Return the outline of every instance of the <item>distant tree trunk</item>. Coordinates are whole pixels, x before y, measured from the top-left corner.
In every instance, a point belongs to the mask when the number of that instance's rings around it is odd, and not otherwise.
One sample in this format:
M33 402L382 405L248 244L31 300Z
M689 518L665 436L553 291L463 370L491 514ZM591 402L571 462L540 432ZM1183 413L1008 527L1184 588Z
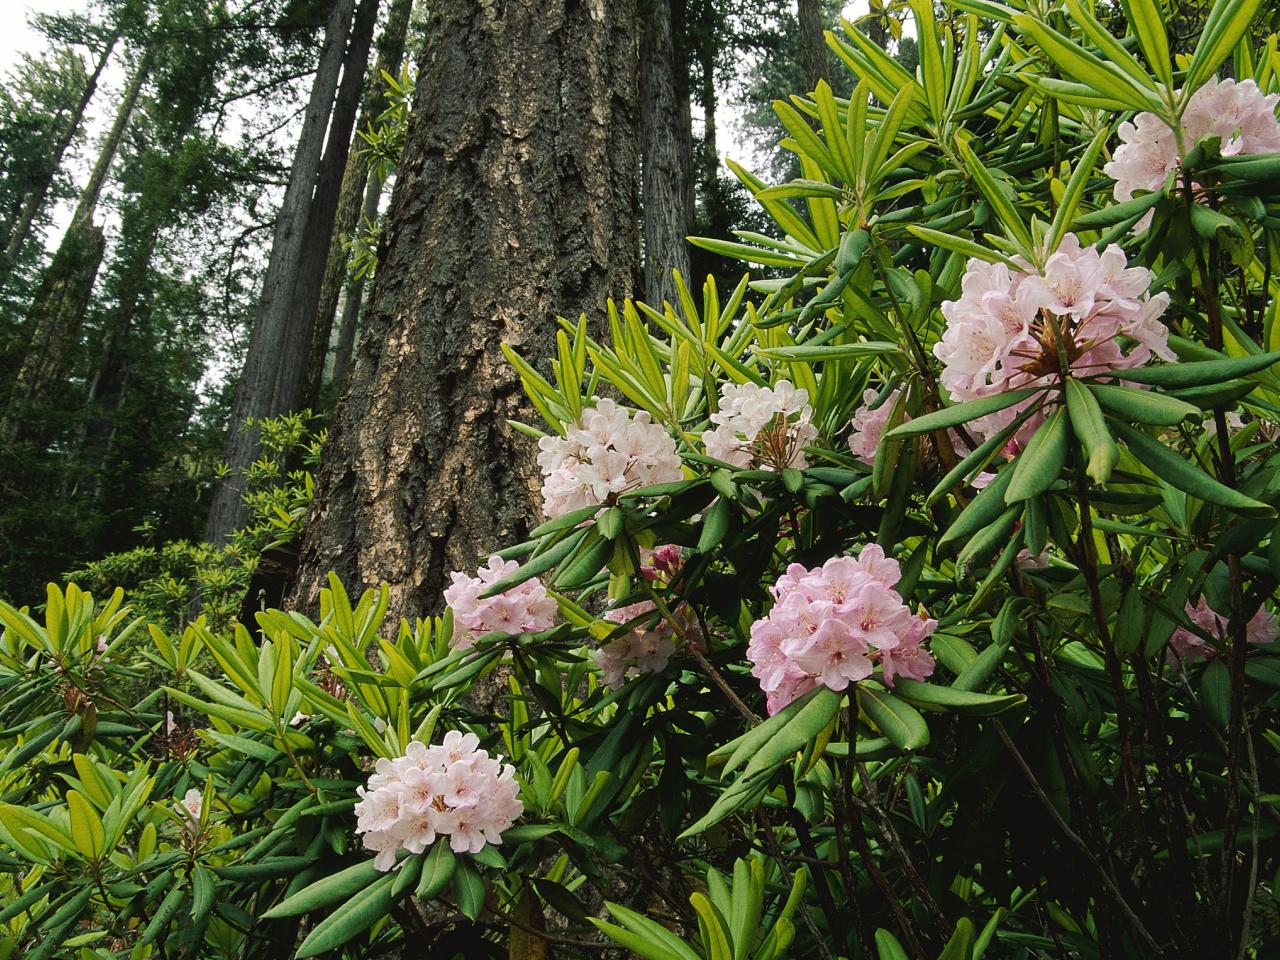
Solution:
M303 404L306 369L316 331L318 310L326 267L329 257L342 186L350 155L352 135L368 65L379 0L359 0L343 65L342 81L338 89L315 191L307 219L306 240L294 282L283 346L278 362L273 414L295 411Z
M352 279L348 287L339 327L332 378L333 383L342 388L350 371L365 286L365 277ZM373 177L367 182L363 206L360 216L362 222L373 222L377 216L382 193L382 180Z
M303 401L308 406L316 404L323 381L324 369L347 265L346 245L364 217L367 204L362 204L368 179L368 163L354 147L349 152L321 290L307 367ZM378 54L367 85L360 115L355 128L357 132L364 130L387 108L388 100L382 73L398 76L403 58L413 0L392 0L387 20L378 43ZM376 202L372 213L367 216L371 221L376 214Z
M234 400L223 457L229 471L215 489L206 526L206 539L219 546L247 517L238 482L243 471L254 461L258 447L256 431L244 429L246 421L275 415L277 369L284 346L296 276L307 241L307 223L343 59L355 0L332 0L317 69L283 201L275 225L273 241L245 361Z
M498 4L473 0L433 0L407 143L387 221L362 345L325 454L304 538L296 603L313 603L329 569L353 588L385 581L390 585L393 614L410 616L438 608L449 569L469 568L489 552L524 537L541 512L535 445L507 425L507 418L529 420L533 412L497 345L505 341L536 362L553 350L556 314L601 316L607 295L627 296L637 267L636 14L631 0L567 0Z
M113 33L108 39L87 82L79 103L74 111L54 149L47 166L35 183L32 191L26 198L16 223L5 244L4 261L6 265L16 261L30 233L35 219L43 208L53 181L62 164L65 154L81 125L88 106L96 92L97 85L118 39L118 34Z
M671 0L641 0L640 110L642 167L642 200L644 243L644 297L654 305L677 301L672 271L677 269L687 282L690 278L690 262L687 244L693 210L688 204L691 170L682 152L681 131L689 126L688 101L679 97L673 36Z
M83 318L103 256L105 241L103 230L92 222L96 205L135 108L149 65L149 57L143 57L124 91L112 125L105 138L62 241L35 294L24 326L27 337L23 362L15 378L4 421L0 425L0 438L10 442L18 438L27 426L36 427L28 415L33 409L48 404L57 389L67 378Z
M703 42L699 55L701 70L701 100L704 124L702 150L702 172L703 193L705 197L716 196L719 173L716 121L717 93L715 83L715 70L716 52L712 43L709 39Z
M820 0L797 0L797 8L803 73L807 90L814 90L820 80L828 80L827 57Z

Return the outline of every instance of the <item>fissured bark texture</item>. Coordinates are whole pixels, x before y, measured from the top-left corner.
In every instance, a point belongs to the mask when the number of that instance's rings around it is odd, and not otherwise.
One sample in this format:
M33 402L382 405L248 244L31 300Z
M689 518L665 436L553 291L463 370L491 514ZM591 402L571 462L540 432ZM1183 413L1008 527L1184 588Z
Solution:
M449 570L471 568L496 549L521 540L539 519L540 485L535 443L507 426L509 418L533 423L534 415L498 346L503 341L543 367L554 348L555 316L601 318L607 297L629 296L637 265L636 14L633 0L438 0L431 4L408 138L379 253L379 266L355 366L326 450L304 539L295 604L312 609L328 570L336 571L350 591L385 581L391 587L391 613L411 617L439 609Z

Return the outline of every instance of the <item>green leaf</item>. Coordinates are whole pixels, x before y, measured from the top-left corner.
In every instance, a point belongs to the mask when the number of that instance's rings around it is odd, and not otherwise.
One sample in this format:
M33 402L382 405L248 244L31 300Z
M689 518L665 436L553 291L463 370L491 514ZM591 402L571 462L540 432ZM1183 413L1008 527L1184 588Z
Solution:
M483 908L485 897L485 882L477 869L467 861L456 861L453 882L455 896L459 910L471 920L477 920Z
M1005 502L1011 504L1039 495L1049 488L1062 472L1067 455L1067 411L1060 406L1037 431L1018 458L1013 467L1013 476L1005 495Z
M1161 191L1153 191L1123 202L1108 206L1077 217L1072 224L1071 229L1078 232L1108 227L1139 218L1146 212L1154 207L1164 196Z
M588 918L593 925L612 940L646 960L701 960L689 946L660 924L622 906L606 901L609 912L624 925L622 927L594 917Z
M975 933L974 925L966 918L962 918L957 923L955 931L939 955L937 960L970 960Z
M492 597L550 570L572 553L590 531L584 528L573 532L541 554L537 555L514 571L495 582L482 594L483 598Z
M1110 125L1104 124L1098 131L1078 161L1067 184L1063 198L1055 213L1051 229L1048 247L1050 251L1056 250L1065 235L1085 193L1088 182L1092 176L1098 156L1110 133Z
M899 439L967 423L1016 404L1045 390L1041 387L1031 387L953 405L913 419L895 428L886 435L888 439Z
M886 341L865 341L852 343L815 345L805 344L755 349L754 353L758 356L771 359L814 362L869 356L902 355L902 350L897 344Z
M1270 506L1253 499L1218 482L1168 448L1144 433L1118 421L1113 421L1113 425L1132 453L1160 479L1181 490L1204 501L1217 504L1247 516L1258 517L1273 517L1277 512Z
M980 160L967 141L956 139L956 147L966 168L994 213L1009 239L1019 246L1022 254L1029 258L1034 244L1030 234L1015 204L1010 187L997 179Z
M986 262L1012 264L1009 259L997 251L969 240L937 230L914 224L907 224L906 229L913 235L929 244Z
M1259 9L1262 0L1219 0L1212 8L1192 57L1183 86L1183 103L1187 101L1192 93L1214 74L1235 48L1248 29Z
M1200 681L1201 701L1210 720L1220 729L1226 729L1230 719L1231 697L1231 687L1230 670L1222 659L1214 659L1206 667Z
M395 873L389 871L353 896L311 930L298 948L296 955L299 959L315 956L342 945L367 929L389 912L393 904L392 887L396 877Z
M722 496L718 498L705 513L697 546L698 553L708 553L720 544L729 531L735 509L732 501Z
M919 749L929 743L929 731L926 722L913 707L889 693L877 684L864 681L856 686L858 704L880 731L901 750L908 751Z
M875 942L878 954L878 960L909 960L908 956L897 939L887 930L880 928L875 931Z
M559 588L570 588L584 585L592 580L605 566L614 551L614 543L600 534L598 529L591 532L581 548L558 573L555 579L555 585Z
M421 875L415 894L418 899L427 900L433 899L441 893L453 878L457 861L447 839L441 836L426 854Z
M968 504L952 522L936 545L939 550L945 550L953 542L965 540L976 532L985 528L1006 512L1005 493L1013 477L1013 469L1006 467Z
M1105 419L1093 395L1073 377L1065 380L1065 394L1072 427L1087 457L1086 473L1095 483L1102 485L1106 483L1119 458L1119 451L1106 426Z
M102 822L97 812L86 798L76 790L70 790L67 796L69 817L73 839L79 852L89 859L95 860L102 856L105 848L105 837Z
M382 875L370 860L352 865L338 872L325 877L303 888L262 914L264 920L298 915L329 906L366 888Z
M1165 394L1149 391L1090 383L1086 389L1107 412L1133 422L1150 425L1175 426L1187 418L1200 419L1203 413L1199 407Z
M893 686L894 693L912 704L941 711L973 716L991 716L1020 705L1027 700L1023 694L985 694L943 685L920 682L898 677Z
M1026 14L1016 14L1012 20L1024 35L1028 36L1071 78L1094 88L1106 96L1139 110L1148 110L1159 113L1163 111L1162 105L1151 92L1144 90L1116 67L1103 61L1067 37Z
M991 643L985 648L959 672L956 679L952 685L952 689L963 691L973 691L984 685L988 679L1000 665L1009 646L1008 642Z
M1121 0L1122 8L1148 63L1162 84L1172 91L1173 81L1172 66L1162 12L1157 0Z
M1180 362L1123 371L1122 378L1126 382L1165 387L1175 389L1221 383L1228 380L1261 372L1280 361L1280 352L1270 352L1225 360L1212 360Z

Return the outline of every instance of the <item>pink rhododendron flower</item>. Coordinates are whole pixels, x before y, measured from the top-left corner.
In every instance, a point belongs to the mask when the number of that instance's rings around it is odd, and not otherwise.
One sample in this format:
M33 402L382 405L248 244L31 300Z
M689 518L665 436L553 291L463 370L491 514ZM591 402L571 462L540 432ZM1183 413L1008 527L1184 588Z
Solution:
M751 383L727 385L722 389L719 410L709 418L714 426L703 433L702 438L708 455L741 468L756 466L766 469L804 468L808 465L802 449L817 438L817 431L811 422L812 412L807 391L784 380L770 388Z
M1169 361L1176 358L1168 346L1168 330L1160 320L1169 303L1168 293L1146 294L1152 275L1143 267L1130 267L1121 248L1113 244L1101 253L1069 233L1039 273L1023 262L1016 269L971 258L961 282L962 296L941 306L947 329L932 351L944 364L940 380L955 401L962 402L1025 387L1052 385L1061 372L1060 353L1065 355L1070 372L1084 376L1135 368L1148 362L1153 354ZM1030 400L966 425L977 436L989 436L1011 423Z
M1167 650L1167 660L1174 665L1178 659L1211 659L1219 654L1217 648L1207 645L1203 637L1183 627L1179 627L1171 634ZM1206 599L1202 596L1194 607L1189 601L1184 609L1191 622L1203 632L1224 642L1228 642L1229 618L1218 613L1208 606ZM1246 639L1248 643L1260 645L1271 644L1280 637L1280 626L1275 615L1264 608L1260 608L1246 624Z
M875 454L886 427L890 415L900 393L901 387L892 391L877 408L870 407L879 393L873 389L864 390L863 404L854 414L850 422L851 431L848 438L848 445L853 456L869 464L873 462Z
M519 564L514 560L504 561L496 556L491 556L486 567L480 568L474 578L458 571L451 574L452 585L444 591L444 600L453 613L455 629L449 644L455 648L472 646L477 637L494 632L513 634L543 631L554 626L557 607L555 600L549 597L542 582L534 578L492 597L482 598L484 592L500 579L518 569Z
M601 504L621 493L640 487L683 479L681 464L674 440L661 425L653 422L647 411L633 411L605 398L592 407L583 410L580 424L567 427L565 437L551 436L539 439L538 463L544 474L543 495L545 516L553 518L583 507Z
M399 849L422 854L440 836L447 836L454 852L478 853L487 843L500 844L501 834L524 812L513 767L479 749L476 734L449 731L438 746L411 741L404 756L393 760L379 758L366 786L357 789L360 798L356 805L357 827L365 848L376 851L375 867L383 872L392 868Z
M683 566L683 554L680 546L673 544L665 544L652 549L639 547L641 574L648 580L669 583Z
M1274 113L1280 94L1264 95L1253 80L1215 79L1196 90L1190 99L1181 119L1183 142L1188 149L1201 139L1212 136L1220 137L1222 156L1229 156L1280 151L1280 125ZM1117 201L1130 200L1137 191L1160 191L1181 160L1174 131L1160 118L1149 112L1141 112L1130 122L1123 122L1118 129L1121 144L1102 170L1116 180L1114 195ZM1149 211L1136 225L1137 230L1144 231L1153 217Z
M880 663L885 681L892 686L896 676L923 680L933 673L934 661L921 644L936 628L936 622L922 613L913 614L893 588L901 577L900 565L875 544L867 544L858 557L835 557L814 570L793 563L771 589L776 601L768 616L752 624L748 657L767 697L768 712L772 714L820 683L836 691L871 675L875 663Z
M595 662L602 672L605 685L617 688L627 679L646 673L658 672L665 669L675 649L675 631L666 619L660 618L651 625L639 625L608 642L594 651ZM611 609L604 614L604 619L621 625L656 610L652 601L644 601Z

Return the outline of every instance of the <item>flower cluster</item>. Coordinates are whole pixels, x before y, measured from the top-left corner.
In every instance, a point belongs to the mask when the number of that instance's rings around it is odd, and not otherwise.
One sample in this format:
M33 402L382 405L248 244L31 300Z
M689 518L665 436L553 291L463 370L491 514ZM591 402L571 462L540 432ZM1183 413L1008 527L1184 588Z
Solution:
M675 649L675 637L673 628L665 619L659 618L653 625L639 624L595 650L594 659L603 674L604 684L617 688L626 679L645 673L657 672L665 669ZM603 618L618 624L624 624L653 612L656 608L650 600L608 610Z
M539 439L538 462L545 476L542 492L546 517L553 518L587 506L598 505L625 491L654 484L678 481L683 478L681 463L674 440L661 425L653 422L647 411L632 411L608 399L602 399L592 408L584 410L579 424L568 427L564 437L550 436Z
M853 456L869 464L873 462L875 454L901 389L896 387L877 407L871 407L879 394L876 390L870 388L864 391L863 404L854 414L850 423L851 431L848 438L848 446Z
M1188 147L1205 137L1220 137L1222 156L1229 156L1280 151L1280 125L1274 113L1280 94L1264 95L1252 78L1241 82L1229 79L1209 81L1192 95L1181 119L1183 143ZM1115 179L1114 196L1119 202L1131 199L1136 191L1163 190L1168 177L1178 166L1180 158L1176 134L1163 120L1148 111L1119 126L1120 145L1103 171ZM1144 231L1152 218L1148 213L1136 228Z
M367 786L356 789L361 799L356 803L357 832L363 835L364 848L376 851L375 867L383 872L392 868L399 849L422 854L440 835L448 836L452 851L477 853L488 843L501 843L501 835L523 812L513 766L499 762L478 746L476 734L449 731L438 746L410 741L405 756L392 760L379 757Z
M709 418L715 426L702 434L707 455L742 468L757 466L767 469L804 468L808 465L802 449L819 435L811 422L812 413L807 390L798 388L783 379L771 388L753 383L726 385L721 392L719 410Z
M486 567L480 568L474 578L458 571L451 574L452 585L444 591L444 600L453 613L455 628L450 646L466 648L472 645L477 637L496 632L515 634L547 630L553 626L557 607L555 600L549 597L544 585L537 579L531 579L497 595L485 599L481 596L493 583L518 569L519 563L491 556Z
M922 680L933 674L934 660L921 644L938 625L922 612L914 615L894 588L902 575L897 561L886 557L879 545L867 544L858 557L837 557L812 570L793 563L772 589L776 602L767 617L752 624L747 654L753 665L752 674L761 682L770 715L820 683L836 691L870 675L875 663L880 662L885 681L891 685L898 676Z
M1219 653L1215 647L1207 646L1203 637L1180 626L1171 636L1167 650L1167 659L1173 664L1179 659L1211 659ZM1202 632L1223 641L1227 639L1228 619L1210 608L1203 595L1195 606L1188 602L1185 611L1191 622ZM1260 645L1269 644L1280 638L1280 626L1275 615L1261 607L1246 625L1246 639L1248 643Z
M1170 361L1176 357L1168 346L1168 330L1160 320L1170 301L1167 292L1148 296L1151 274L1143 267L1130 267L1121 248L1113 244L1102 252L1081 244L1075 234L1067 234L1040 272L1021 262L1016 267L970 259L961 283L961 298L941 305L947 328L933 352L944 364L940 380L956 401L965 401L1030 386L1051 384L1061 372L1063 357L1072 373L1085 376L1134 368L1149 362L1153 354ZM1017 407L981 420L973 429L988 436L1014 419ZM1132 342L1122 346L1121 335Z

